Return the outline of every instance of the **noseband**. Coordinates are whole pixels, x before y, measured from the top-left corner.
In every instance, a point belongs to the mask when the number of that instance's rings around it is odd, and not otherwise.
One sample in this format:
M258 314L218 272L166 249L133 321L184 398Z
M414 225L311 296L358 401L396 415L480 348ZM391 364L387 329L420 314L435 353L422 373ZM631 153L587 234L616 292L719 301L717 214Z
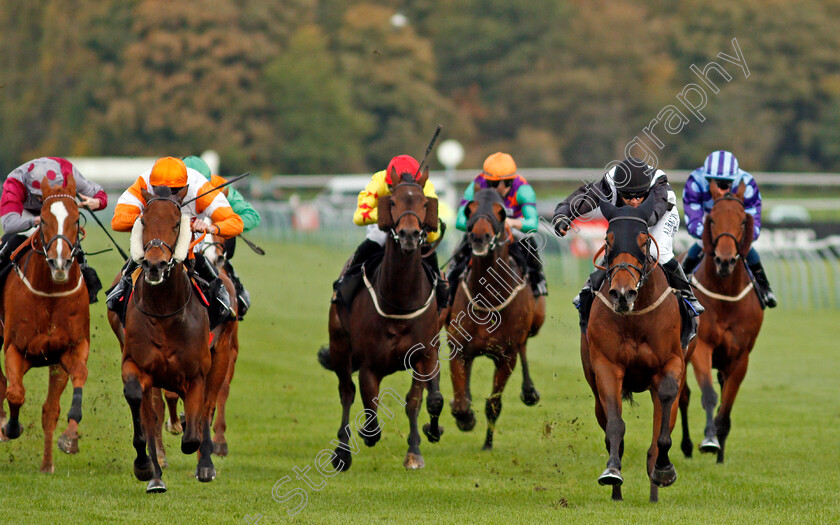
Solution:
M78 240L80 219L77 218L76 223L77 229L76 238L72 243L69 238L62 234L57 234L48 241L46 240L43 227L39 226L40 239L43 246L43 250L38 252L45 256L45 258L49 259L47 253L52 244L60 240L65 241L71 248L69 259L73 259L81 249ZM67 198L72 200L74 198L67 194L59 194L50 196L43 200L42 207L50 200L60 198Z

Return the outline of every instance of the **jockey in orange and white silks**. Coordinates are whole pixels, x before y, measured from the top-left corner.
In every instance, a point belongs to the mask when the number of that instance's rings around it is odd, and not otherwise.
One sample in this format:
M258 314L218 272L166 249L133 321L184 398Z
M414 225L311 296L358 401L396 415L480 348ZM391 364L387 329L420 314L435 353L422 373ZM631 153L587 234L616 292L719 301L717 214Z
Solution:
M90 211L100 210L107 205L107 196L102 186L85 178L71 162L61 157L42 157L30 161L18 167L9 174L3 184L2 197L0 201L0 219L4 232L2 239L3 246L0 250L0 274L3 278L11 267L10 256L27 238L26 232L39 224L42 204L41 184L45 178L51 186L66 186L66 177L72 174L80 204L87 207ZM83 253L80 249L77 256L88 289L90 302L96 302L96 295L102 287L94 269L88 266Z
M206 193L183 207L181 212L191 219L209 219L207 223L203 220L191 220L190 225L192 232L204 232L219 235L225 238L235 237L243 232L243 221L232 209L222 192L217 190L197 171L186 167L182 160L172 157L164 157L157 160L150 170L142 174L119 198L111 223L113 229L122 233L132 231L146 204L141 189L154 193L156 187L167 187L173 195L187 186L187 191L184 202ZM229 296L215 268L202 255L195 255L194 268L200 277L209 283L208 289L211 302L214 298L216 302L211 308L211 318L214 314L223 322L231 313ZM108 308L118 313L123 306L127 291L131 288L131 274L139 262L132 257L123 269L123 277L108 293Z

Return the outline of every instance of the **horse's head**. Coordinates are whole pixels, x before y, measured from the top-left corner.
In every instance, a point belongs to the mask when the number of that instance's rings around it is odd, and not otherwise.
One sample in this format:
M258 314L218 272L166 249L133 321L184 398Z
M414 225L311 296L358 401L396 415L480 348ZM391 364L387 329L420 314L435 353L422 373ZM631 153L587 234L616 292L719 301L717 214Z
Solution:
M72 172L65 175L65 186L51 187L46 176L41 182L42 204L40 219L40 239L53 281L59 283L66 282L69 277L69 271L78 250L79 220L79 213L78 206L75 200L76 184Z
M135 222L131 236L131 257L142 264L146 282L153 285L161 284L174 265L181 262L187 257L191 236L189 217L181 212L181 204L187 192L186 186L174 194L169 188L161 186L154 188L155 194L143 189L142 195L146 203L143 213Z
M506 213L502 199L498 192L490 187L485 189L476 190L473 201L466 206L465 211L468 241L471 246L473 255L480 257L485 256L495 248L497 244L505 234L505 225Z
M743 204L745 188L743 181L735 194L721 189L712 181L709 188L715 201L711 211L706 219L702 236L704 251L708 257L712 257L717 273L720 277L727 277L732 274L739 258L747 256L753 239L753 217L746 212Z
M438 227L438 203L437 199L425 197L423 189L428 178L427 168L416 182L412 173L392 174L391 181L399 181L391 186L391 195L379 197L378 204L378 225L380 229L389 233L399 245L403 253L412 253L419 248L422 238L430 232L436 231Z
M609 223L604 251L610 299L616 312L621 313L632 311L640 289L644 284L656 264L649 267L651 242L655 242L649 231L647 221L653 210L654 199L648 199L636 208L628 206L618 208L603 200L600 209Z

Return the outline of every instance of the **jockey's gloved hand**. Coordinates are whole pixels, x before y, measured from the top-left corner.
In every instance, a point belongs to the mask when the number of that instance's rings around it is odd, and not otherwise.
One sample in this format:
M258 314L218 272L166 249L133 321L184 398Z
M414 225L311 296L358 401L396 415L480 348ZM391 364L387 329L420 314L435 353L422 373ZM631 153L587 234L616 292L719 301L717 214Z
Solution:
M560 237L564 237L568 232L571 227L571 219L567 216L563 214L555 214L553 221L553 225L555 233Z

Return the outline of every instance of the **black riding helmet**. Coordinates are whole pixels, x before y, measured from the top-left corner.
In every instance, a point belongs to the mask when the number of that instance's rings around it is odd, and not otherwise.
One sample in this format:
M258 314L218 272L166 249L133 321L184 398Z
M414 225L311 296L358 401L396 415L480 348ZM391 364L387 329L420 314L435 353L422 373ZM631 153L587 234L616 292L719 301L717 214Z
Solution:
M641 160L633 157L628 157L616 166L613 176L613 180L617 191L620 196L627 199L632 198L642 198L646 197L650 190L650 186L652 178L653 169Z

